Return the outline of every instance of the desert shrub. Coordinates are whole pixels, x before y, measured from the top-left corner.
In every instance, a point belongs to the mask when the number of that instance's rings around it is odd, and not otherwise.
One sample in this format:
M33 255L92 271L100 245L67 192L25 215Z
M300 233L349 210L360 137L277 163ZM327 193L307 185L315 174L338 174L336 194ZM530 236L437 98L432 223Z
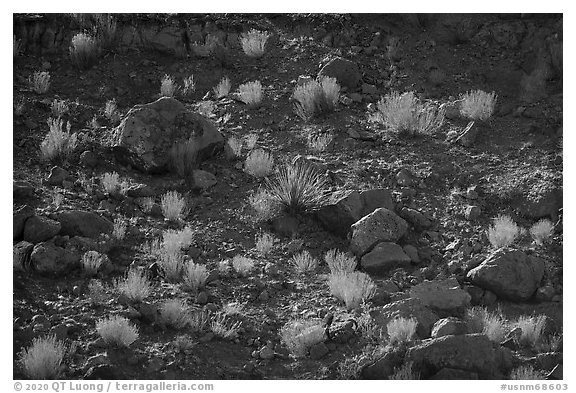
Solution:
M109 296L106 291L106 289L102 282L98 280L90 280L87 289L87 296L93 304L102 304L109 300Z
M255 147L258 140L258 135L253 133L246 135L244 139L245 140L246 148L249 150L253 150Z
M112 235L116 240L120 241L124 240L126 234L127 226L125 219L119 217L114 220L113 226L113 230Z
M119 191L120 187L120 178L118 173L117 172L113 172L111 173L106 173L102 176L101 181L103 187L105 192L109 194L114 194Z
M242 149L242 140L234 136L231 136L227 141L224 148L225 150L226 157L231 160L234 159L241 157Z
M211 318L209 313L203 310L191 312L188 316L188 325L191 332L197 333L201 333L207 331L211 321Z
M319 264L317 259L313 258L308 251L302 251L302 252L293 256L291 260L295 267L297 272L301 273L312 272L317 269Z
M356 259L348 254L334 249L330 249L332 250L327 251L324 258L332 274L341 273L351 273L355 270L357 263Z
M333 140L334 139L333 135L329 134L324 134L322 135L310 135L307 140L308 147L312 150L316 152L322 152L326 151L328 147Z
M238 332L242 322L237 321L231 324L227 319L226 315L222 313L216 313L212 318L210 326L212 331L214 335L223 339L230 340L236 339L238 336Z
M372 119L377 122L382 123L388 130L398 134L406 134L410 135L423 134L431 134L441 127L444 121L445 110L428 103L421 103L419 99L411 92L400 94L396 92L392 92L381 99L377 104L377 112Z
M537 245L543 245L546 240L551 237L554 229L554 226L550 220L546 219L542 219L533 225L530 229L530 233L532 237Z
M207 268L203 265L197 264L190 260L186 266L185 270L184 279L184 283L186 287L194 292L196 292L206 284L206 281L209 275Z
M161 206L162 212L165 218L169 220L176 221L182 219L186 214L186 202L184 198L176 191L169 191L161 197Z
M255 177L260 178L267 176L271 173L274 165L274 160L272 154L267 152L262 149L256 149L251 152L246 159L244 168L245 172Z
M100 320L96 324L96 329L98 333L107 344L122 347L127 347L137 340L139 336L138 329L133 325L130 322L127 318L120 316L110 316L110 317Z
M195 76L191 75L183 80L184 83L182 91L183 96L187 96L191 94L196 91L196 86L194 81L194 77Z
M69 49L72 62L81 68L86 68L92 65L97 59L99 52L99 46L97 40L93 37L85 33L77 33L72 39L72 44Z
M492 116L495 106L497 98L495 92L489 93L479 90L471 91L463 95L461 104L460 111L463 116L472 120L477 120L486 121Z
M43 94L47 92L50 86L50 73L46 71L37 71L29 77L28 82L33 91L38 94Z
M128 272L124 278L116 281L116 290L121 294L125 296L132 301L136 302L140 302L149 296L152 291L152 286L144 271L132 268Z
M321 85L323 101L322 105L326 111L332 111L336 106L339 99L341 86L337 82L336 78L328 77L322 77L320 80L320 85Z
M20 40L17 40L14 34L13 36L13 58L17 57L20 54L21 50L21 44Z
M178 91L178 87L175 81L170 75L166 74L165 74L162 79L161 81L160 94L162 97L174 97Z
M96 251L88 251L82 255L81 261L83 269L88 275L92 276L97 274L98 270L104 261L102 255Z
M162 252L159 257L157 261L164 274L164 277L170 282L178 282L182 279L182 275L185 265L185 258L183 254L179 252Z
M14 114L15 116L19 116L23 115L25 108L25 101L22 99L17 100L19 101L14 101L13 104L13 108Z
M335 78L327 77L322 77L319 81L313 80L304 83L296 87L293 95L295 102L295 111L298 116L307 121L316 114L333 111L339 99L340 91L340 87Z
M51 112L54 117L59 118L61 117L69 111L69 107L65 100L60 100L55 99L52 101L51 108Z
M266 32L260 31L253 29L246 33L242 34L240 38L240 42L244 52L248 56L254 58L258 58L263 56L265 52L265 46L270 34Z
M479 306L470 308L466 312L465 319L467 323L468 331L471 333L481 333L487 336L492 342L501 343L506 336L508 329L506 322L500 312L493 313L489 312L485 307L477 307Z
M235 271L240 275L245 277L250 274L254 267L254 261L251 259L240 255L236 255L232 260L232 265Z
M209 118L213 116L214 116L215 104L211 101L202 101L198 103L197 109L198 113L205 117Z
M189 319L189 308L184 300L174 299L170 299L163 302L159 307L160 317L162 321L165 325L170 326L176 329L181 329L188 323Z
M42 142L40 148L41 158L45 161L52 161L58 158L65 157L74 151L77 146L77 137L76 133L71 134L70 131L71 127L70 122L67 122L66 127L66 131L63 130L63 121L59 117L58 119L48 118L47 123L49 127L49 131Z
M416 332L417 322L413 317L409 319L400 317L395 319L391 321L387 324L387 331L389 338L389 342L394 345L395 344L401 344L410 341Z
M143 211L147 213L149 213L151 211L155 204L155 201L153 197L144 197L139 199L139 204Z
M266 221L271 219L278 215L280 211L280 205L276 199L265 189L259 188L257 191L249 195L248 200L254 219L257 222Z
M213 89L215 96L218 99L228 96L229 93L231 89L231 83L229 78L227 77L223 77L220 81Z
M110 121L114 123L117 123L120 119L120 115L118 111L117 103L115 99L111 99L106 102L104 109L104 116Z
M26 376L32 379L53 379L57 378L62 370L62 362L66 351L63 343L57 340L55 335L51 335L47 337L37 337L32 341L32 345L28 348L23 350L19 355L19 361Z
M376 286L371 278L367 274L360 272L353 272L351 273L331 273L329 276L328 283L331 294L345 303L346 307L350 310L358 308L362 302L371 299L375 294L376 290Z
M235 301L236 302L230 302L223 305L222 309L222 313L227 316L232 316L236 315L243 316L245 315L245 311L246 303L243 303Z
M186 227L181 230L167 230L163 232L163 241L162 245L163 249L170 253L178 252L188 247L192 244L194 233L190 227Z
M546 322L546 317L543 315L536 316L521 316L512 326L521 328L521 334L519 338L519 343L522 345L533 348L536 348L538 344L542 342L542 334L544 330Z
M547 378L541 371L535 370L532 366L528 365L526 366L521 366L517 368L512 370L510 374L510 380L543 380Z
M194 143L188 141L186 142L173 145L170 151L170 160L173 170L181 177L185 179L192 176L193 170L197 168L198 162L198 151Z
M328 196L327 183L325 177L321 174L312 166L304 161L299 161L294 164L286 163L280 166L276 171L274 175L266 184L269 194L289 213L293 213L316 210L321 207L326 203Z
M274 243L275 237L267 233L265 233L257 236L255 246L256 250L259 251L262 255L266 255L270 253L274 247Z
M254 81L252 82L248 82L239 86L239 90L238 95L239 99L250 107L255 107L259 105L262 101L263 97L263 89L260 81Z
M394 373L389 378L389 380L420 380L420 372L413 370L413 362L406 362L400 367L396 369Z
M117 35L117 24L115 18L110 14L93 14L94 19L96 34L100 43L104 48L108 49L112 49L116 44L118 36Z
M325 340L325 330L320 321L314 320L296 320L287 323L281 328L280 332L281 340L286 346L292 355L297 358L305 357L312 346Z
M492 226L488 230L488 237L489 241L494 248L498 248L505 247L511 245L518 236L520 234L520 230L517 224L513 221L511 217L506 215L501 215L493 220L494 222Z

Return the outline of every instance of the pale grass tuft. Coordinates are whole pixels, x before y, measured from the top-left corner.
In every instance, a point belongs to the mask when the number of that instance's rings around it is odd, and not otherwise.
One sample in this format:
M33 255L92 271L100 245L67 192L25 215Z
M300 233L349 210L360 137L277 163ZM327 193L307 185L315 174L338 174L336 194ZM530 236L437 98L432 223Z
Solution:
M364 302L372 298L376 292L376 286L371 278L367 274L360 272L354 272L350 273L330 273L328 283L332 295L344 302L348 310L356 309Z
M139 338L138 328L131 324L127 318L120 316L111 316L107 318L100 320L96 323L96 329L99 334L107 344L122 347L128 347Z
M111 173L106 173L102 176L101 181L103 187L105 192L109 194L114 194L119 191L120 187L120 178L118 173L117 172L113 172Z
M292 257L291 261L295 266L297 272L300 273L312 272L316 270L319 264L318 260L312 257L308 251L302 251L301 253L297 254Z
M119 217L114 220L113 226L113 230L112 235L117 241L121 241L125 239L125 238L127 227L126 219Z
M494 222L492 226L487 230L488 238L491 244L495 248L500 248L508 246L512 244L518 236L520 234L520 230L517 224L513 221L511 217L506 215L501 215L493 220Z
M198 162L198 150L195 143L191 141L186 141L186 142L173 145L170 151L170 162L174 171L182 178L186 179L192 176L194 169L196 169Z
M260 81L255 81L251 82L248 82L239 86L238 91L239 89L238 95L240 100L246 104L250 107L256 107L262 102L263 96L263 89Z
M220 81L213 89L216 99L227 97L230 92L231 88L231 84L230 79L226 76L227 77L223 77Z
M77 146L77 137L76 133L71 134L70 131L71 127L70 122L67 122L66 127L66 131L63 130L63 121L59 117L58 119L48 118L47 123L50 129L40 146L41 158L46 161L52 161L62 156L66 156L73 152Z
M125 278L116 281L116 289L119 293L124 295L133 302L140 302L149 296L152 291L152 286L144 271L138 269L132 268L128 272Z
M258 58L263 56L265 52L265 46L270 34L266 32L259 31L254 28L246 33L242 34L240 38L240 42L242 46L244 53L248 56L254 58Z
M200 311L195 311L188 315L188 320L187 322L189 326L190 331L194 333L201 333L207 331L211 322L211 318L209 312L202 310L198 310Z
M271 173L274 165L274 160L272 154L267 152L262 149L256 149L251 152L246 159L244 168L245 172L255 177L260 178L267 176Z
M99 53L99 48L97 40L93 37L85 33L78 33L72 38L71 45L69 49L72 61L80 68L86 68L93 64L97 58Z
M240 275L244 277L248 276L254 268L254 262L252 259L239 255L235 255L232 260L232 265L235 271Z
M162 97L174 97L178 91L178 87L175 81L170 75L166 74L165 74L162 79L161 81L160 94Z
M176 191L169 191L161 197L161 206L162 212L165 218L172 221L177 221L185 217L186 213L186 202L184 198Z
M254 219L256 222L267 221L273 218L280 213L280 205L277 201L267 190L261 188L254 192L248 197L248 202L251 208Z
M546 219L542 219L533 225L530 229L530 233L534 241L537 245L542 246L546 240L552 236L554 228L553 224L550 220Z
M510 380L542 380L546 379L545 374L540 371L534 369L530 364L526 366L521 366L511 371Z
M263 255L265 256L269 254L272 250L274 246L275 237L267 233L257 235L255 247L257 251L258 251Z
M43 94L47 92L50 86L50 73L46 71L36 71L29 79L29 83L33 91L38 94Z
M489 93L479 90L471 91L463 95L460 110L461 114L465 117L472 120L486 121L492 116L496 103L497 97L495 92Z
M241 157L242 149L242 140L234 136L231 136L227 141L225 145L225 153L227 158L231 160Z
M237 315L241 316L245 316L245 313L246 303L243 303L235 301L236 302L230 302L223 305L222 309L222 313L226 315L227 316L233 316Z
M36 337L29 348L22 350L19 355L19 361L22 366L23 370L27 377L36 380L53 379L58 378L62 370L62 362L64 358L66 350L64 344L56 339L56 335L51 335L47 337Z
M103 113L106 118L113 123L117 123L120 119L120 115L118 111L117 103L115 99L111 99L106 102Z
M306 121L313 117L315 114L327 112L334 110L338 102L340 94L340 87L335 78L327 77L323 77L319 81L313 80L304 83L296 87L293 95L295 102L295 111L297 115Z
M415 333L418 322L413 318L408 319L401 317L390 321L387 325L387 330L389 341L392 345L405 343L411 340Z
M528 347L535 348L542 342L542 335L545 328L546 322L546 317L543 315L536 316L521 316L512 326L521 328L522 332L519 339L520 344Z
M65 114L69 112L69 107L65 100L61 100L55 99L52 102L51 107L51 111L52 115L58 118L62 117Z
M296 320L287 323L281 328L280 332L281 340L286 346L292 355L297 358L305 357L312 346L326 340L325 329L321 322L317 320Z
M106 291L106 287L102 283L101 281L97 280L90 280L87 289L87 296L90 300L92 304L102 305L110 299L110 297Z
M187 288L194 292L198 292L198 290L204 287L206 283L209 273L206 266L194 263L191 259L187 265L185 269L184 279L184 283Z
M509 329L508 328L506 322L500 312L493 313L489 312L485 307L477 307L479 306L470 308L466 312L465 319L470 333L481 333L487 336L492 342L501 343L504 339Z
M87 275L92 276L96 275L104 260L101 254L96 251L88 251L84 253L81 259L82 266Z
M238 321L233 323L228 322L226 315L222 313L218 313L212 317L211 325L211 329L215 336L219 337L226 340L232 340L238 338L238 332L242 322Z
M183 82L184 82L182 93L185 97L186 96L190 95L195 92L196 88L196 87L193 75L189 75L191 76L185 78Z
M161 304L159 308L161 320L165 325L170 326L176 329L181 329L186 326L189 320L189 308L185 301L180 299L170 299L165 301Z
M348 254L344 252L339 251L335 249L330 249L332 250L327 251L324 258L332 274L341 273L351 273L355 270L357 263L356 259Z
M420 380L420 372L413 370L413 362L406 362L400 367L396 369L394 373L389 378L389 380Z
M330 134L325 134L321 135L316 135L318 136L310 135L307 140L308 147L312 150L316 152L322 152L326 151L328 147L333 140L334 136Z
M258 136L257 134L252 133L245 136L247 137L244 138L247 150L253 150L255 147L259 137Z

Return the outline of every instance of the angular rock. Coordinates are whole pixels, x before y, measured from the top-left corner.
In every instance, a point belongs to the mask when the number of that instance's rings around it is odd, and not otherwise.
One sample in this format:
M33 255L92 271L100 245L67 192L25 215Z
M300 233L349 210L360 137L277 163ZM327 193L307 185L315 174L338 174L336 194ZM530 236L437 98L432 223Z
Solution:
M470 221L476 220L476 219L480 217L481 213L481 207L477 206L470 205L466 207L465 214L465 218Z
M157 195L157 191L152 187L148 185L142 184L138 184L130 187L126 190L126 195L133 198L139 198L152 197Z
M13 181L13 197L15 201L19 201L28 198L32 197L34 193L34 188L29 182L23 181Z
M30 258L34 245L31 243L24 241L22 241L14 245L13 250L13 265L14 269L19 270L27 270L30 266Z
M97 166L99 161L98 157L94 152L90 151L86 151L82 152L80 156L80 164L85 167L93 168Z
M341 236L345 236L349 232L351 225L378 208L394 209L394 204L390 191L386 189L373 189L361 192L354 191L339 199L336 203L324 206L317 213L318 218L327 230Z
M544 263L542 259L534 256L530 256L519 250L510 250L500 249L491 254L487 259L478 266L468 272L467 276L473 284L493 292L500 298L515 301L525 301L531 298L535 293L544 274Z
M204 190L209 188L217 184L217 180L215 176L209 172L201 170L193 170L192 177L194 187Z
M466 322L457 318L453 317L439 319L434 325L432 329L431 336L435 338L448 335L460 335L468 333L468 327Z
M404 252L410 259L413 264L417 264L420 263L420 258L418 253L418 249L415 246L408 244L402 247Z
M68 177L69 173L68 171L60 167L56 166L55 166L53 167L52 167L49 175L46 181L49 185L57 186L62 185L62 182Z
M28 205L24 205L13 213L13 240L21 239L23 235L26 221L31 217L34 216L34 209Z
M60 232L61 226L60 222L41 216L33 216L26 221L23 236L24 240L34 244L46 241L57 235Z
M401 365L403 360L403 354L398 352L391 351L386 353L374 363L366 365L361 372L362 379L369 380L384 380L394 373L395 369Z
M449 278L443 280L425 281L410 288L410 296L419 300L425 305L435 309L446 310L462 309L470 305L471 296L465 290L461 289L459 282L454 278Z
M400 212L400 216L405 219L408 223L412 224L416 230L421 231L430 228L432 224L430 220L427 218L420 212L414 209L403 207Z
M336 57L328 62L325 66L323 66L318 75L320 77L326 76L336 78L338 82L341 86L352 90L358 87L362 81L362 77L358 65L354 62L340 57Z
M128 113L116 130L117 143L113 150L116 158L125 165L130 165L142 171L153 173L163 172L168 170L170 162L170 152L173 147L185 143L190 143L199 160L209 157L222 148L224 139L214 124L200 114L190 111L179 101L170 97L163 97L154 102L134 106Z
M75 210L58 213L57 219L61 225L61 234L72 236L96 237L103 233L110 234L113 229L113 223L107 219L95 213L91 212Z
M383 242L378 244L369 252L364 255L361 259L360 264L365 271L375 273L383 273L397 267L405 267L409 266L411 261L410 257L405 254L401 246L400 246L395 243L387 242Z
M42 243L36 244L32 252L31 257L32 266L38 274L51 275L60 275L68 273L73 269L79 266L80 260L82 254L74 248L66 248L56 245L53 238L51 241Z
M414 317L418 321L416 332L421 339L430 337L432 327L437 320L440 319L437 314L417 299L408 299L399 300L381 307L377 307L372 310L370 314L376 324L385 329L390 321L399 317L410 318Z
M350 243L350 248L353 253L358 256L362 256L373 248L377 244L383 242L395 242L405 235L409 226L405 221L390 210L385 208L378 208L375 211L364 217L352 225L352 233Z
M407 361L413 361L415 368L424 370L426 374L434 374L444 368L449 368L478 373L481 377L501 379L513 367L513 356L511 351L491 341L487 336L480 334L468 334L466 335L450 335L424 341L420 344L409 349L406 355Z

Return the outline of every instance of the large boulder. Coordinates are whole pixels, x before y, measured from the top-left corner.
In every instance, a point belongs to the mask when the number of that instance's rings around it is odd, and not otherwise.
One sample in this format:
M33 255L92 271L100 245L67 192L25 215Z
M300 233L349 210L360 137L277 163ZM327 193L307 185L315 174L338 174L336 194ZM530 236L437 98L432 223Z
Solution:
M321 77L325 76L329 77L336 78L338 83L343 87L345 87L351 90L356 88L360 85L362 78L358 65L354 62L340 57L336 57L328 62L325 66L324 65L317 76Z
M60 232L61 226L60 222L41 216L34 216L26 220L23 236L24 240L34 244L49 240Z
M107 219L95 213L91 212L75 210L58 213L57 218L61 225L61 235L80 236L92 238L97 237L102 233L109 234L113 231L113 223Z
M69 272L79 266L82 253L75 247L67 247L66 244L58 244L53 240L35 245L30 257L32 266L37 273L44 275L61 275Z
M425 281L410 288L410 297L419 299L424 304L434 309L445 310L450 310L467 308L470 304L471 297L469 293L461 288L459 282L454 278L449 278L443 280Z
M360 264L365 271L375 273L383 273L398 267L407 267L410 265L411 259L408 255L406 255L402 247L395 243L387 242L383 242L378 244L361 258Z
M492 291L500 298L513 301L525 301L531 298L535 293L544 274L544 261L538 257L530 256L519 250L511 250L501 249L494 252L478 266L468 272L467 277L477 286Z
M13 240L16 240L22 238L24 232L25 224L28 219L33 216L35 212L33 208L27 205L25 205L13 212Z
M223 146L224 139L214 124L200 114L190 111L179 101L170 97L162 97L156 101L146 104L136 105L129 111L116 130L116 144L113 149L115 156L121 163L132 166L142 171L153 173L163 172L169 168L171 149L175 146L190 143L199 160L211 156Z
M430 337L432 327L440 317L433 311L417 299L413 299L407 298L391 303L381 307L376 307L371 310L370 314L375 324L383 328L386 332L387 324L391 321L400 317L407 318L415 318L417 322L416 333L422 339Z
M341 236L346 236L350 229L351 225L378 208L386 208L390 210L394 210L394 204L390 191L386 189L374 189L361 192L353 191L342 197L334 203L325 206L320 209L317 214L318 218L327 230Z
M444 368L463 370L477 373L486 378L495 378L502 379L513 366L513 356L510 350L491 341L487 336L480 334L468 334L466 335L449 335L427 340L409 349L406 355L407 361L414 361L414 367L423 371L423 376L432 375Z
M384 208L379 208L370 214L364 217L352 225L352 232L350 242L350 250L356 255L360 257L364 255L380 242L396 242L407 233L408 224L391 210Z

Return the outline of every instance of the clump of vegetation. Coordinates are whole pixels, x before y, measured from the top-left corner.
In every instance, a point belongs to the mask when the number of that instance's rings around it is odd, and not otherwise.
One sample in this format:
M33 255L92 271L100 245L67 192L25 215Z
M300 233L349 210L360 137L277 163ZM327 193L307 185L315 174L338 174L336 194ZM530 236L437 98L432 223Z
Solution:
M105 192L111 195L115 194L119 191L120 187L120 178L118 173L117 172L113 172L111 173L106 173L102 176L101 181L103 187Z
M161 81L160 94L162 97L174 97L176 94L178 90L178 86L175 81L170 75L166 74L165 74L162 79Z
M152 290L152 286L144 271L132 268L128 272L125 278L116 281L116 290L121 294L125 296L133 302L141 302L151 294Z
M215 106L213 102L211 101L202 101L198 103L197 109L198 113L205 117L209 118L214 116L214 112Z
M471 308L466 311L465 319L467 323L468 331L471 333L480 333L486 335L492 342L500 343L505 339L508 329L505 319L499 312L495 313L491 313L484 307L480 307L476 306Z
M271 173L274 165L274 160L272 154L262 149L256 149L251 152L246 159L244 167L245 172L255 177L260 178L267 176Z
M495 92L489 93L479 90L471 91L463 95L460 110L462 116L474 120L486 121L492 116L495 106L497 98Z
M104 116L110 121L115 124L115 123L119 122L120 118L120 115L118 110L117 103L115 99L111 99L106 102L104 110Z
M232 265L235 271L240 275L244 277L248 276L254 268L254 261L251 259L240 255L236 255L232 260Z
M286 345L292 356L298 358L305 357L308 353L309 349L314 345L324 341L326 339L325 330L320 321L314 320L297 320L286 323L280 330L281 341Z
M239 90L238 95L239 99L250 107L257 107L262 102L263 96L263 89L260 81L255 81L251 82L248 82L239 86Z
M324 258L332 274L343 273L351 273L355 270L357 263L356 259L348 254L334 249L330 249L332 250L327 251Z
M99 269L103 265L104 260L101 254L96 251L91 250L84 253L81 259L82 266L87 275L92 276L96 275Z
M17 57L20 54L21 50L21 44L20 40L17 40L15 35L13 35L13 58Z
M173 169L181 178L188 179L193 173L194 169L196 169L198 165L198 149L192 141L186 141L186 142L173 145L170 151L170 161Z
M209 275L207 268L203 265L197 264L190 260L187 265L185 271L184 279L184 283L186 287L194 292L198 292L198 290L204 286Z
M184 83L182 91L182 94L185 96L191 95L196 90L196 86L194 81L194 77L195 76L191 75L183 80Z
M187 325L189 318L188 312L189 308L184 300L174 299L170 299L165 301L161 304L159 308L161 320L165 325L170 326L176 329L181 329Z
M312 272L316 270L319 264L318 260L312 257L308 251L302 251L301 253L295 254L292 258L292 262L295 266L297 272L301 273Z
M256 242L255 246L256 250L260 252L261 254L265 256L271 252L274 246L274 243L275 237L267 233L263 233L265 234L261 234L256 238Z
M265 46L270 34L266 32L259 31L255 29L253 29L242 35L241 34L240 40L244 53L248 56L254 58L258 58L263 56L265 52Z
M234 136L231 136L227 141L224 147L225 153L227 158L231 160L241 157L242 149L242 140Z
M66 131L63 130L63 120L59 118L57 119L50 118L46 121L49 127L49 131L40 146L40 151L42 160L47 161L53 161L58 158L65 157L72 153L77 148L77 137L76 133L71 134L70 131L71 127L70 122L66 122Z
M237 338L239 329L241 326L241 322L237 321L233 323L229 323L225 314L221 313L217 313L212 319L210 326L213 333L216 336L226 340L232 340Z
M94 14L95 24L95 30L99 41L104 48L108 49L112 49L116 44L118 36L117 35L117 23L112 14Z
M521 232L517 224L513 221L511 217L506 215L501 215L494 219L494 223L488 230L488 238L491 244L495 248L499 248L506 247L512 244Z
M253 150L255 147L258 140L258 135L253 133L246 135L244 139L245 141L246 148L249 150Z
M357 309L362 303L371 299L376 294L376 286L372 279L366 273L360 272L353 272L351 273L332 273L329 275L328 284L332 295L344 302L348 310Z
M399 134L415 135L420 134L430 135L443 125L445 114L445 110L429 103L423 103L417 98L413 92L408 92L401 94L397 92L392 92L381 99L377 104L377 111L372 120L382 124L390 131Z
M532 366L528 365L526 366L521 366L511 371L510 378L512 380L543 380L547 378L541 371L535 370Z
M327 182L325 177L321 174L311 165L303 161L297 161L295 164L285 163L278 168L274 176L267 183L267 189L271 197L277 201L288 213L292 214L307 211L313 211L318 209L326 203L329 194L327 188Z
M396 369L394 373L389 378L389 380L420 380L420 373L413 368L413 362L406 362L400 367Z
M248 202L251 208L254 219L256 222L267 221L273 218L279 214L281 209L280 205L276 199L265 189L259 188L257 191L249 195Z
M72 39L72 44L69 49L71 60L80 68L87 68L96 62L99 52L99 46L96 39L88 34L84 33L77 33Z
M127 318L120 316L112 316L105 319L99 320L96 324L96 329L99 334L107 344L122 347L127 347L137 340L139 336L138 329L133 325L130 322Z
M340 91L340 87L335 78L327 77L322 77L319 81L313 80L304 83L296 87L293 96L295 100L295 111L297 115L306 121L310 119L316 114L333 111L339 99Z
M87 290L87 296L93 304L102 304L110 298L106 291L106 287L102 283L101 281L92 279L89 283Z
M183 218L187 214L186 209L186 202L184 198L176 191L169 191L161 197L161 206L162 212L165 218L172 221L177 221Z
M415 333L418 322L413 318L408 319L401 317L395 319L391 321L387 324L387 332L389 337L389 341L392 345L405 343L411 340Z
M22 351L19 356L19 360L25 374L31 379L39 380L50 379L57 379L62 370L62 362L66 351L63 343L57 340L55 335L51 335L47 337L36 337L29 348Z
M120 241L124 240L126 233L127 228L127 224L124 218L120 217L117 217L114 221L113 226L113 230L112 235L115 240Z
M512 325L515 327L519 327L521 330L521 334L519 338L519 343L522 345L533 348L536 348L542 341L543 336L542 335L545 328L546 321L546 317L543 315L539 315L537 316L522 316Z
M50 79L51 77L49 71L37 71L30 76L28 81L30 86L35 93L39 94L43 94L47 92L50 86Z
M224 98L224 97L228 96L229 93L231 89L231 82L229 78L227 77L223 77L217 85L213 89L216 99Z
M310 135L307 140L308 147L312 150L316 152L322 152L326 151L328 147L333 140L334 136L330 134L324 134L320 135Z
M543 245L546 240L551 237L554 229L554 225L550 220L546 219L542 219L533 225L530 229L530 233L536 244L540 246Z
M69 111L69 107L65 100L60 100L54 99L51 105L51 111L53 115L57 118L61 117Z

